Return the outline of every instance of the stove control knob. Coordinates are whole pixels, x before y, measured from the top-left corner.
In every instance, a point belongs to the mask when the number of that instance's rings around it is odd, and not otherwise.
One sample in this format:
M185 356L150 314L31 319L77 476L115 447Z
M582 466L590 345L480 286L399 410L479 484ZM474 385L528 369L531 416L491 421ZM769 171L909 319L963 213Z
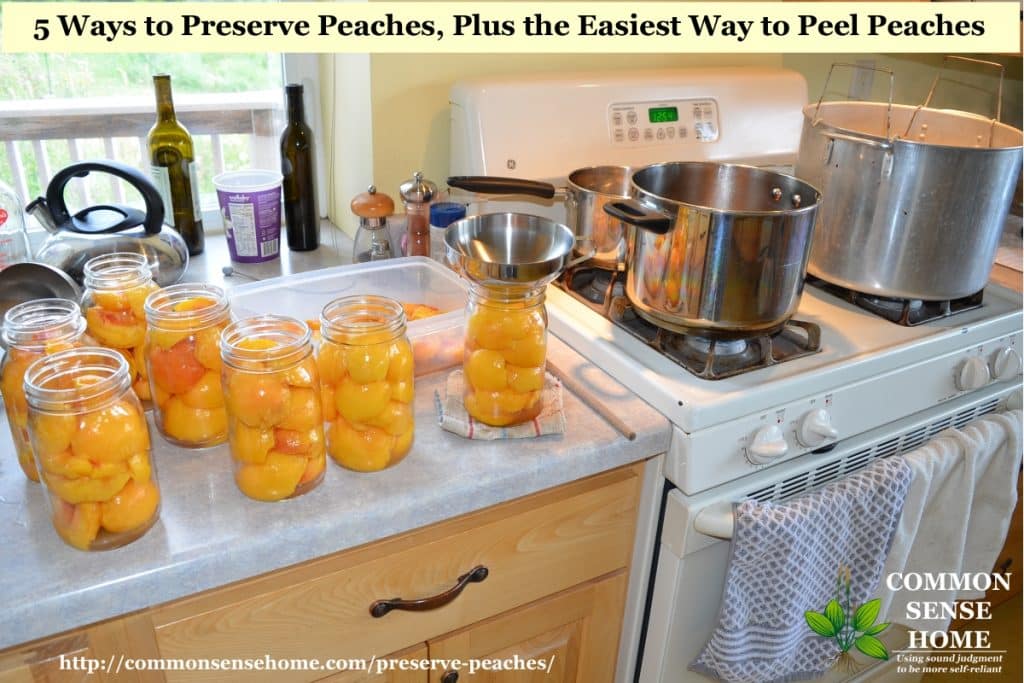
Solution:
M787 453L788 447L781 428L776 424L761 426L753 435L746 449L748 460L754 464L764 464L781 457Z
M1022 372L1022 362L1021 355L1013 347L1003 347L996 351L990 358L989 366L992 375L995 380L1002 381L1013 379Z
M957 369L954 377L956 388L961 391L971 391L979 389L985 386L991 379L988 365L980 356L971 356L961 363Z
M797 431L797 439L801 445L811 448L819 447L838 436L838 432L832 424L831 415L824 409L816 409L804 415L799 424Z

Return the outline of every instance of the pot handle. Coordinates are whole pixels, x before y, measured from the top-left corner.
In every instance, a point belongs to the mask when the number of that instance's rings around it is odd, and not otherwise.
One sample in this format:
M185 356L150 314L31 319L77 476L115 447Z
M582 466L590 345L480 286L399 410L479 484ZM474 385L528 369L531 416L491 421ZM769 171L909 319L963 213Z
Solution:
M452 176L447 179L448 186L465 190L476 193L491 194L509 194L528 195L548 199L554 198L557 190L552 184L516 178L484 176Z
M605 213L627 224L658 234L665 234L669 232L672 226L672 219L660 212L648 209L635 200L629 199L606 202L604 206Z
M835 62L831 64L824 86L820 95L817 101L812 122L812 126L817 126L820 121L819 114L820 108L825 96L828 91L828 87L833 71L837 66L847 68L867 70L888 74L889 79L888 99L887 103L885 127L885 135L886 139L891 139L892 123L892 110L894 94L894 73L889 67L875 67L866 65L850 63Z
M889 141L878 141L868 138L864 138L856 136L838 133L830 131L822 131L823 135L831 140L841 140L877 148L887 152L893 149L893 143Z

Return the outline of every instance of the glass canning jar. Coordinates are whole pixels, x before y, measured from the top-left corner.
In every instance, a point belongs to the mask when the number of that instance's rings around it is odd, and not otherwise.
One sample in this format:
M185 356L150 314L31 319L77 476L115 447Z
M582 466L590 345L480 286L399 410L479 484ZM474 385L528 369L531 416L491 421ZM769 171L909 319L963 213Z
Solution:
M7 350L0 368L0 388L19 464L28 479L39 482L39 477L28 432L28 411L23 382L26 370L35 361L47 355L92 342L86 335L86 323L76 302L63 299L41 299L23 303L10 308L4 316L3 335Z
M221 336L220 347L224 366L222 376L228 415L230 449L232 454L236 484L245 495L260 501L274 501L301 495L315 488L323 479L326 461L320 386L310 329L304 322L284 316L266 315L237 321L225 328Z
M163 436L173 443L186 447L206 447L226 442L228 433L227 416L221 382L222 360L219 345L220 332L229 324L229 306L224 290L214 285L195 283L182 283L154 291L145 300L145 312L148 325L146 339L146 361L154 407L155 421Z
M354 296L337 299L326 305L321 314L321 342L318 355L324 416L328 424L326 436L328 452L339 465L356 471L377 471L396 464L411 450L414 434L414 374L412 349L406 334L406 318L402 305L393 299L377 296Z
M86 288L81 305L87 322L89 334L102 346L117 350L124 356L129 366L133 390L143 402L152 400L145 360L144 342L146 333L145 300L158 287L155 283L146 257L137 253L112 253L94 257L87 262L84 268L84 283Z
M53 525L63 541L80 550L99 550L119 547L143 535L159 518L160 494L150 450L150 439L146 419L140 401L131 389L131 373L126 359L117 351L99 347L79 347L38 359L27 369L24 382L29 412L29 431L44 484L50 497Z
M491 426L508 426L531 420L542 410L542 392L545 379L547 324L544 289L500 288L471 284L466 312L466 332L464 348L464 404L469 416Z

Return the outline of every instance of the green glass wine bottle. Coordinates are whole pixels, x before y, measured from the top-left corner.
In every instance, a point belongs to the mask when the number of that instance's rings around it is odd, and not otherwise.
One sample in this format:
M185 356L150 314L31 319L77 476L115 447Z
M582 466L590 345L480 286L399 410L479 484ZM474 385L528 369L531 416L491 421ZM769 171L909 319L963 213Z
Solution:
M288 246L292 251L306 251L316 249L319 243L319 217L317 207L313 156L314 152L312 131L304 120L303 85L289 83L286 87L287 107L287 122L280 139L281 164L283 180L282 187Z
M148 135L152 179L163 199L165 211L165 223L172 225L180 233L187 245L190 256L198 255L204 250L204 234L197 179L193 141L187 129L177 121L172 98L170 75L160 74L154 77L157 106L157 120Z

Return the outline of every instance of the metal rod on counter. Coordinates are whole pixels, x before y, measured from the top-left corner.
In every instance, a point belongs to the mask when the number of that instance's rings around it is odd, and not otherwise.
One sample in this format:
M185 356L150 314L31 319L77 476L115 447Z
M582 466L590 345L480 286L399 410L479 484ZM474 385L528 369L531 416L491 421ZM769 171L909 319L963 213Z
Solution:
M547 363L547 369L570 391L580 398L586 405L592 409L630 441L636 440L636 432L621 420L616 414L581 383L570 376L549 359Z
M698 533L725 540L729 540L733 537L734 523L733 503L729 502L711 504L699 512L693 522L694 528Z

